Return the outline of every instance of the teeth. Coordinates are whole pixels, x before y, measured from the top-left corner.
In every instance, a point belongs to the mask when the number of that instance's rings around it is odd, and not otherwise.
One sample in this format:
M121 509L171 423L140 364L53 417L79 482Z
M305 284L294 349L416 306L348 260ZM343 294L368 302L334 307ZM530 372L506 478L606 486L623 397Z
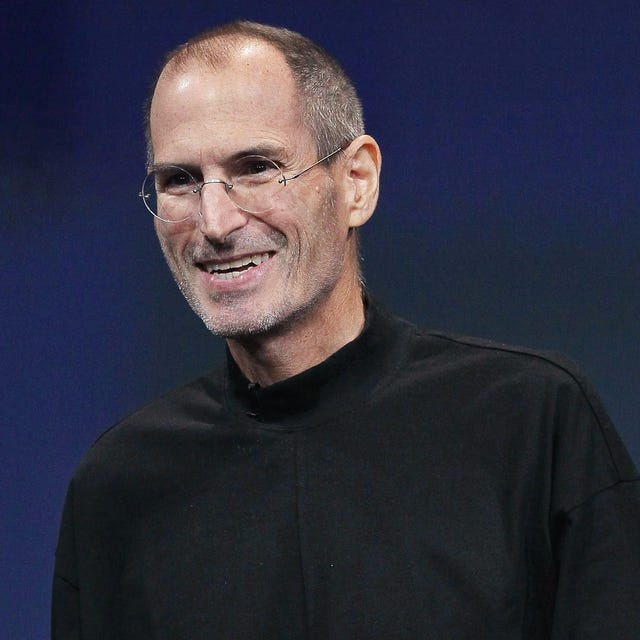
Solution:
M218 263L207 266L207 271L211 274L215 274L217 278L224 279L231 279L240 276L244 270L240 271L235 270L252 265L257 266L268 260L270 256L269 252L264 253L251 255L224 263Z

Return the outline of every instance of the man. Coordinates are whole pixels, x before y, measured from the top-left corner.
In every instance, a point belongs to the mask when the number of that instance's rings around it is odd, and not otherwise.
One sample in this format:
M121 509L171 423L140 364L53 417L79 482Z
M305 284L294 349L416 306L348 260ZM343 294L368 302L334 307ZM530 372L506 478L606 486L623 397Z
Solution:
M363 289L358 266L357 229L369 219L376 205L381 157L376 141L364 133L358 99L343 71L325 52L298 34L251 23L234 23L197 37L170 54L157 80L149 109L149 174L140 193L152 214L164 255L186 299L208 328L228 341L228 366L161 398L113 427L94 444L74 475L67 498L56 557L52 634L59 639L355 638L628 639L640 637L640 500L638 474L596 397L571 364L552 356L480 341L424 332L384 312Z

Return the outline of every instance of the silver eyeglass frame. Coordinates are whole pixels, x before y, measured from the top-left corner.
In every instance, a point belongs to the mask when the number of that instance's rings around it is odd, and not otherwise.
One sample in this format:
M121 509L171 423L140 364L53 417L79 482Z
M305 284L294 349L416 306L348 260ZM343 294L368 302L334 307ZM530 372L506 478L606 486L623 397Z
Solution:
M189 175L196 185L192 190L194 194L200 195L205 185L210 184L223 184L225 188L225 192L233 204L241 210L254 215L260 215L269 211L273 206L259 212L250 211L245 209L233 200L230 194L233 188L234 184L222 179L213 178L199 182L184 168L176 165L176 168L180 169ZM349 144L338 147L329 153L295 174L289 177L285 176L277 163L265 157L265 160L269 160L273 164L279 169L281 174L277 181L280 184L285 187L289 181L296 179L315 167L326 161L338 153L346 148ZM151 172L149 172L144 180L138 195L142 200L145 207L153 216L162 221L168 223L176 223L183 222L193 217L194 212L179 220L171 220L163 218L148 205L147 200L148 196L145 193L145 184Z

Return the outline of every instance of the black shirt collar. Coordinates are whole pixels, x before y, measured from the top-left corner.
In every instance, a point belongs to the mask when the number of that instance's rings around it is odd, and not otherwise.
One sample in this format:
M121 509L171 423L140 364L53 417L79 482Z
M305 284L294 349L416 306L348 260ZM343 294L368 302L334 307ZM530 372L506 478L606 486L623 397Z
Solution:
M347 411L366 399L381 383L399 367L412 326L390 314L369 297L365 297L365 326L357 338L347 344L321 363L292 377L263 388L249 382L228 352L225 398L226 407L240 418L268 424L274 428L292 429L315 425L342 410Z

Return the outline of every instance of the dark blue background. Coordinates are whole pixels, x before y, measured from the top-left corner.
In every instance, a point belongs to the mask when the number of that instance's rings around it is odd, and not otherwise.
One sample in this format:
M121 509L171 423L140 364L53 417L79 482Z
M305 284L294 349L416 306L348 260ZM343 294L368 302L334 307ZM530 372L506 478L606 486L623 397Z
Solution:
M161 258L151 223L136 196L145 169L141 106L162 53L202 29L238 16L288 26L315 38L341 60L362 94L368 131L378 139L383 151L382 199L364 234L365 269L370 286L389 307L422 325L566 352L580 364L597 387L635 459L640 462L638 387L640 368L640 229L638 175L639 122L640 8L637 2L537 2L461 1L388 3L356 2L156 2L130 3L14 3L2 8L0 139L2 330L1 529L0 638L45 638L48 634L49 586L59 517L67 481L81 455L103 429L161 391L218 364L222 350L182 301Z

